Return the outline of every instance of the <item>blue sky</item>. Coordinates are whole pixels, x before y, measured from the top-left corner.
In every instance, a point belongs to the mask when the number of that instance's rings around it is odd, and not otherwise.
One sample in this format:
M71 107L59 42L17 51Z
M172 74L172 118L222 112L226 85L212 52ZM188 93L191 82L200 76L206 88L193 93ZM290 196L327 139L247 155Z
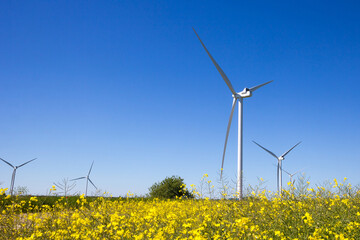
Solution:
M86 175L92 161L95 161L91 178L98 187L116 195L124 195L128 190L143 195L153 183L171 175L179 175L189 184L198 184L203 174L207 172L214 181L218 177L226 128L232 101L231 93L192 31L194 27L237 91L271 80L275 81L254 93L253 97L244 100L244 164L245 184L257 184L257 177L264 178L269 189L276 190L276 160L251 142L253 139L279 155L299 141L304 141L284 160L283 167L289 171L304 170L314 184L335 178L348 177L353 184L359 184L360 150L359 146L360 90L360 4L356 1L271 1L190 1L50 1L8 1L0 3L0 110L1 114L0 137L0 157L16 165L36 157L36 161L18 170L16 185L27 186L32 194L46 193L53 183L67 177L74 178ZM235 178L237 126L232 124L224 170L228 178ZM6 164L0 164L0 183L8 187L12 171ZM82 192L86 183L78 181L77 188Z

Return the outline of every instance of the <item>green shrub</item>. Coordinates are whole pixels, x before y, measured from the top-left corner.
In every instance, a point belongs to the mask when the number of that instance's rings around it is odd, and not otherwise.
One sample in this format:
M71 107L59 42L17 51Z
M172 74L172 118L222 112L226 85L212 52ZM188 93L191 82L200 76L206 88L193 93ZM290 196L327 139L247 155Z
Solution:
M149 189L149 196L153 198L162 198L171 199L182 196L188 198L192 198L194 197L186 188L182 178L181 178L177 176L173 176L171 177L167 177L162 181L160 183L156 183L152 185Z

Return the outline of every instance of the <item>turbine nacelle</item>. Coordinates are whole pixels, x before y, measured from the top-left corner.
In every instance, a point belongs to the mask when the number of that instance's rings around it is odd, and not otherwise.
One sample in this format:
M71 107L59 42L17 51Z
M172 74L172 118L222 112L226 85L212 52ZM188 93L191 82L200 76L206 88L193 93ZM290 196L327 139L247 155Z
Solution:
M244 88L244 90L238 93L242 98L245 98L253 96L252 95L252 93L249 88Z
M277 159L281 161L285 159L283 156L281 156Z
M247 98L252 96L252 90L251 92L249 88L244 88L244 90L235 94L231 95L234 96L232 97L237 99L240 98Z

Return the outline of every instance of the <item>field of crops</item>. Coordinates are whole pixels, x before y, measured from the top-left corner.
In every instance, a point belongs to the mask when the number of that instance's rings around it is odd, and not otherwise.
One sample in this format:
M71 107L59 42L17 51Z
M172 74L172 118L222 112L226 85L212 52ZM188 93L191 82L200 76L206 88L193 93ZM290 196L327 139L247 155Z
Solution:
M319 186L315 189L309 188L301 195L294 195L294 188L285 191L282 197L274 195L270 197L267 191L258 192L240 201L228 199L178 199L166 200L142 198L114 198L100 197L96 198L72 197L53 197L53 202L45 200L39 197L13 197L5 196L1 190L0 203L1 212L0 219L0 239L7 239L275 239L360 239L360 192L352 189L350 184L339 186L335 180L331 190Z

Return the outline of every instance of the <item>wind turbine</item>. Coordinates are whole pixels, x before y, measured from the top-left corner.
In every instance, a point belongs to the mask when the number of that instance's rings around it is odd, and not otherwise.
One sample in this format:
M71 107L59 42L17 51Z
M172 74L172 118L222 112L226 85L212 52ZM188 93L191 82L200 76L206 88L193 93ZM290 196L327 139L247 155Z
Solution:
M243 190L243 122L243 98L251 97L253 92L263 86L273 81L273 80L267 82L251 88L245 88L240 92L236 92L233 87L230 81L226 75L207 49L197 33L193 27L194 31L211 60L222 77L225 82L232 93L233 100L232 107L228 124L227 129L222 160L221 171L221 178L222 176L223 168L228 137L233 115L236 104L238 102L238 151L237 158L238 162L237 175L237 188L238 198L242 200Z
M300 170L295 172L295 173L292 174L285 170L285 169L281 169L287 174L288 174L288 175L290 179L290 181L293 185L294 183L292 180L293 176L294 176L298 173L304 169L302 169Z
M86 186L85 197L87 197L88 182L90 182L95 188L96 190L97 188L91 180L89 176L91 172L93 166L94 160L91 165L90 169L87 176L77 178L69 180L72 181L73 181L81 179L86 179Z
M11 177L10 191L10 195L13 195L13 191L15 180L16 173L17 169L37 159L38 158L35 158L24 163L20 165L16 166L13 165L7 161L1 158L0 159L1 160L7 164L11 167L13 168L12 179Z
M279 157L269 150L265 148L259 144L254 141L253 142L261 148L263 149L271 155L275 157L278 161L277 168L277 188L279 193L281 194L282 190L282 162L285 158L286 155L293 149L301 143L301 141L299 142L287 151L280 156Z

